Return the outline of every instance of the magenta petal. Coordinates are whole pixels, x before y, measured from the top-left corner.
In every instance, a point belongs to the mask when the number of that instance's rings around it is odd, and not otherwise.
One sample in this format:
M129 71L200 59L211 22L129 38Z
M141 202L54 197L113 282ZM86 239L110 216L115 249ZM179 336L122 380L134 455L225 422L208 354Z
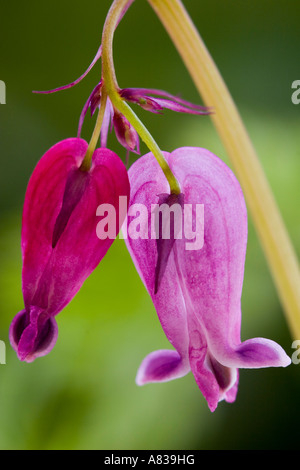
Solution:
M190 108L180 103L166 99L160 98L156 98L154 99L153 99L159 107L171 110L177 112L192 114L201 115L206 115L211 114L211 110L207 108L203 109L201 106L201 108L197 107Z
M201 115L211 114L212 109L204 106L197 105L182 99L164 91L155 89L137 88L128 88L120 90L120 95L125 99L139 105L146 110L155 113L160 113L164 108L179 112ZM157 95L159 98L153 95Z
M66 182L63 198L62 206L56 220L53 232L52 245L54 249L56 245L63 232L66 227L69 220L73 212L80 200L83 196L89 182L90 174L82 171L78 168L77 168L69 172Z
M253 338L255 339L250 339L243 342L230 353L224 357L223 362L227 364L232 364L236 367L243 368L260 368L273 366L274 367L283 366L288 366L291 362L290 358L285 353L281 347L274 341L263 338Z
M121 90L121 96L125 97L128 97L128 99L133 98L137 96L139 97L153 95L159 96L165 99L176 102L190 108L206 111L210 108L201 105L197 105L193 103L183 99L178 96L173 95L165 91L157 89L147 88L128 88ZM152 98L155 99L157 98Z
M113 108L109 98L108 97L105 110L101 129L101 133L100 137L101 147L106 147L107 145L108 134L110 126L110 124L112 120L113 112Z
M108 149L97 149L93 156L93 165L89 173L82 175L80 184L84 183L79 192L80 196L70 186L66 208L63 203L67 184L71 175L81 175L77 172L86 152L87 143L80 139L68 139L52 147L43 157L38 164L29 183L25 199L23 218L22 243L24 264L23 273L23 287L25 306L31 306L34 299L35 304L54 314L58 313L71 299L79 289L84 281L99 263L112 243L111 239L99 240L96 233L97 219L96 208L103 203L112 204L116 209L118 222L118 197L129 195L129 188L126 169L119 157ZM62 223L64 228L54 249L52 245L53 238L62 228ZM61 216L64 220L60 221Z
M122 215L119 222L119 196L129 197L129 184L126 168L118 156L108 149L99 149L94 152L91 169L88 173L79 170L88 146L82 139L72 138L59 143L46 152L37 165L29 182L25 198L22 224L23 292L25 307L24 316L19 314L13 321L11 333L12 345L16 349L21 360L32 360L39 355L44 355L54 344L56 336L56 327L52 320L71 300L81 287L85 280L97 266L113 242L113 238L98 239L96 231L99 220L96 214L98 206L102 204L109 204L115 208L116 216L116 236L120 228L119 224L126 215Z
M139 385L143 385L147 383L162 382L173 380L173 379L182 377L190 371L190 367L188 363L183 361L177 351L165 350L159 350L148 355L143 361L137 373L136 382Z
M178 286L178 276L173 251L170 255L166 267L165 274L162 278L159 289L157 294L155 294L155 270L157 262L157 245L155 237L146 239L140 238L135 239L130 236L130 226L132 222L132 218L129 212L128 223L128 237L125 241L132 258L144 284L150 294L166 336L182 358L188 358L188 353L189 339L186 318L186 311L184 299ZM129 171L129 176L131 183L131 187L130 204L143 204L147 209L144 215L151 214L151 205L159 203L159 194L168 193L169 187L160 167L156 163L154 156L150 154L140 158L132 166ZM144 221L140 219L141 224L143 225L147 232L151 232L151 224L147 217Z
M182 230L182 225L179 227L175 220L176 215L172 210L177 205L182 213L184 198L182 194L177 195L173 194L165 194L163 195L159 195L159 208L157 208L155 227L156 228L157 250L157 260L155 270L155 295L158 290L167 265L168 260L179 231Z
M225 367L214 358L209 350L206 338L204 333L200 327L192 311L187 317L189 333L189 358L190 366L196 382L206 400L211 411L215 410L219 401L224 399L228 402L228 395L233 396L232 390L236 383L237 379L237 369L233 368Z
M205 149L187 147L175 150L172 154L163 153L180 186L184 199L184 216L186 212L185 204L191 206L193 217L197 212L197 205L204 206L204 244L196 243L198 233L203 226L201 220L192 243L185 231L182 239L171 240L162 257L161 250L163 239L159 242L151 237L128 237L126 243L136 267L151 297L166 336L179 355L170 352L170 357L189 365L197 383L208 403L209 408L214 412L220 400L234 401L237 393L238 379L238 368L285 367L292 361L278 344L268 339L256 338L241 342L241 300L247 239L247 214L243 193L232 171L217 157ZM168 184L153 155L148 154L136 161L129 170L131 193L129 215L134 204L144 204L149 215L153 205L159 203L159 194L169 192ZM138 382L166 380L176 377L176 360L168 362L166 352L149 354L142 364L138 376ZM164 265L157 290L157 267ZM150 230L151 224L145 215L145 220L139 219L140 223ZM129 218L129 236L131 219Z
M21 311L14 319L10 327L10 331L9 336L12 347L17 351L18 358L23 361L32 362L38 357L44 356L50 352L54 346L56 342L58 334L58 328L55 319L51 317L40 315L43 312L39 309L33 308L28 316L25 310ZM32 316L32 312L36 314L36 319L42 320L39 325L35 322L30 323L29 317Z
M133 127L127 119L120 113L114 108L113 119L113 124L117 138L121 145L125 147L129 151L137 153L139 152L139 139L137 131ZM137 149L135 152L135 147Z
M90 106L92 112L92 102L93 104L93 111L100 103L100 94L102 83L101 81L100 83L96 85L88 99L84 105L80 116L79 121L77 136L79 138L81 134L83 123L87 112Z
M38 163L30 179L26 192L23 212L22 229L23 278L23 291L25 307L29 309L38 286L38 283L53 252L52 243L54 228L56 221L62 206L63 197L66 183L69 173L79 167L87 149L87 143L81 139L72 138L63 141L57 144L47 151Z
M209 152L202 149L184 148L172 153L172 165L180 182L184 176L184 185L182 189L185 195L185 201L194 204L200 203L204 204L205 221L204 226L204 245L202 249L193 251L186 250L184 241L178 241L178 256L185 287L189 300L193 306L196 317L204 330L211 354L218 362L229 367L256 367L285 366L290 363L290 359L279 345L270 340L263 340L264 350L260 339L253 339L241 344L240 334L241 322L241 300L247 239L247 213L243 195L239 184L230 169L220 160ZM193 282L197 278L197 283Z

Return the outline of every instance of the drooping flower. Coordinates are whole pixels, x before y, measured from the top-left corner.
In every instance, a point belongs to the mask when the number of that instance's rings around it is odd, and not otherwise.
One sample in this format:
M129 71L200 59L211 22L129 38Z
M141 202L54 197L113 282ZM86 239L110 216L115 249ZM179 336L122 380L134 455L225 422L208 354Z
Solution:
M30 179L26 193L22 221L22 254L23 258L22 287L25 307L13 320L10 329L10 341L21 361L32 362L35 358L46 355L53 347L56 341L58 332L55 317L71 300L81 287L85 280L97 266L113 242L113 237L99 239L96 233L97 220L96 213L97 207L102 204L111 204L116 209L116 234L119 230L119 196L129 197L129 182L125 166L115 153L107 149L97 149L93 155L90 171L82 171L80 167L89 146L83 139L69 138L55 145L47 151L38 163Z
M168 184L152 153L138 159L129 170L131 193L129 212L133 204L146 205L148 214L154 213L162 202L170 212L176 206L182 209L182 237L176 235L175 229L169 231L169 237L162 237L161 232L163 219L157 225L157 218L150 222L149 217L139 218L141 236L127 237L126 244L143 282L151 297L166 337L174 348L173 350L161 350L150 353L143 361L137 373L137 384L141 385L152 382L162 382L181 377L192 371L197 384L207 401L211 411L215 410L220 400L235 401L238 385L238 368L284 367L290 364L290 359L279 345L272 340L256 338L241 342L241 300L247 239L247 213L243 195L239 184L230 169L219 159L207 150L198 148L180 148L171 153L163 153L180 185L181 195L170 195ZM185 226L188 219L187 215L192 215L189 226ZM197 214L197 207L203 207L204 211ZM195 234L192 242L190 234ZM155 237L151 236L154 227ZM202 229L203 241L200 233Z

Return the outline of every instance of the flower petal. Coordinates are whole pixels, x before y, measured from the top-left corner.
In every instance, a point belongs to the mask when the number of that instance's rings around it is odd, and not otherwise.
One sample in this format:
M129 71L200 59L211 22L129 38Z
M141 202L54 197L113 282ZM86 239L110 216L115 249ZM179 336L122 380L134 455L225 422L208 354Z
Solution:
M190 367L188 363L183 361L177 351L165 350L160 350L151 353L144 359L139 368L136 379L136 383L139 385L143 385L148 383L163 382L169 381L178 378L182 377L190 371Z
M32 300L37 289L38 283L44 271L48 261L53 251L52 244L53 233L56 220L61 209L66 182L69 173L73 170L79 167L87 149L87 144L84 140L73 138L67 139L57 144L47 151L38 163L30 179L26 192L23 212L22 227L23 280L23 291L25 306L28 310L32 304Z
M166 268L169 257L180 230L182 230L182 223L176 223L176 209L179 209L182 215L183 204L184 198L183 194L176 195L174 194L163 194L159 196L159 201L155 216L156 218L155 225L157 244L157 259L155 271L155 284L154 293L157 294L160 284Z
M228 397L233 398L232 390L234 386L237 391L235 386L237 379L237 369L226 367L219 363L210 353L204 331L195 316L190 310L187 318L189 334L189 358L190 366L196 382L206 400L211 411L214 411L221 400L228 400Z
M109 98L108 97L105 110L101 129L101 133L100 137L101 147L107 147L108 131L109 133L110 124L112 120L113 112L113 108Z
M76 169L71 170L67 178L63 198L62 206L55 223L52 240L52 246L54 249L56 245L63 232L66 227L69 220L75 208L83 196L88 184L89 184L90 174L82 171L78 168L74 168Z
M206 115L211 114L212 111L210 109L206 108L205 109L197 107L190 108L182 104L175 101L170 100L161 98L152 98L152 99L159 107L171 110L177 112L192 114L199 115Z
M243 195L239 184L233 173L221 160L205 149L187 147L175 150L172 154L163 153L180 186L185 204L192 206L193 223L196 227L194 246L187 248L186 243L191 241L184 231L184 237L163 247L163 243L146 236L130 237L130 227L126 244L138 271L151 297L164 332L176 351L151 353L142 363L137 378L138 383L168 380L177 377L179 364L188 370L188 362L198 385L213 412L220 400L235 401L238 383L238 368L243 367L251 368L277 366L287 366L291 361L282 348L273 341L262 338L254 338L241 343L241 300L247 239L247 213ZM141 233L150 233L151 223L147 218L155 204L159 204L159 194L169 193L168 184L153 155L148 154L136 161L128 171L131 187L130 214L136 204L147 206L147 211L139 221L143 227ZM196 243L199 229L203 230L203 220L197 228L197 205L204 206L204 244ZM156 281L161 270L159 283Z
M86 142L75 137L58 143L47 152L38 163L29 182L25 198L22 226L23 282L23 291L25 310L16 316L11 326L11 341L21 360L28 361L47 353L54 344L57 336L56 324L51 318L60 312L71 300L81 287L85 280L97 266L106 253L118 233L125 214L119 214L119 196L129 198L129 183L126 168L118 156L108 149L98 149L93 153L92 166L89 172L81 172L80 167L88 146ZM97 207L102 204L109 204L114 208L116 216L116 232L114 237L98 238L97 231Z
M94 152L93 164L88 176L83 175L81 179L84 183L80 190L80 196L72 200L76 193L68 186L68 207L63 205L68 177L74 182L74 174L79 175L78 170L86 152L87 143L79 139L68 139L51 148L39 162L29 183L24 206L22 240L23 250L23 286L25 306L36 305L55 315L72 299L84 281L96 267L104 256L114 239L101 240L97 237L96 230L98 220L96 214L97 207L102 204L110 204L116 208L117 222L117 234L119 230L119 196L129 196L129 186L126 168L118 156L108 149L99 149ZM54 236L57 244L51 245Z
M139 139L137 131L133 127L126 117L124 116L115 109L114 108L113 119L113 125L115 130L116 136L120 144L126 148L129 151L137 153L139 152ZM134 149L137 148L137 150Z
M204 204L205 219L204 230L204 247L200 250L186 250L184 240L180 240L176 245L185 288L185 292L205 333L210 353L222 364L229 367L252 367L285 366L290 363L290 359L279 345L269 340L257 339L241 344L240 334L241 320L241 300L247 239L247 213L243 195L239 183L230 169L218 158L204 149L192 148L183 148L174 151L170 159L171 168L179 181L184 181L181 189L185 195L185 201L194 205Z
M165 108L178 112L201 115L211 114L212 109L204 106L198 105L182 99L167 92L158 89L134 88L125 88L120 91L120 95L125 99L139 105L146 110L155 113L160 113ZM159 98L153 95L157 95Z
M46 356L53 348L56 342L58 334L58 329L56 321L53 317L44 316L44 318L40 315L42 311L33 307L29 315L27 314L26 310L21 311L14 319L10 327L9 336L11 345L16 350L19 359L26 362L33 362L38 357ZM34 312L36 319L44 320L38 324L36 321L30 322L30 317L32 317Z
M81 113L80 115L78 127L77 137L80 138L83 124L85 117L89 107L91 107L91 105L92 101L93 102L93 106L99 105L100 101L100 92L102 84L102 82L99 82L93 90L88 99L85 103ZM91 112L92 112L92 108L91 108Z
M134 263L151 297L165 333L167 337L180 356L186 358L188 354L188 335L185 304L181 292L178 288L177 273L173 253L170 254L158 292L155 295L155 271L157 263L157 245L155 237L151 238L151 230L155 229L151 225L151 218L152 204L159 204L159 195L169 192L168 184L161 170L152 154L147 154L136 161L129 170L129 175L131 188L130 197L130 205L133 210L135 202L146 207L145 215L139 216L139 221L142 226L141 233L148 233L147 238L133 237L130 230L134 217L129 209L127 225L122 229L127 247Z
M237 347L230 351L226 351L222 358L222 362L227 365L240 368L252 368L275 367L285 367L291 364L291 360L280 346L275 342L271 340L263 338L253 338L243 342Z

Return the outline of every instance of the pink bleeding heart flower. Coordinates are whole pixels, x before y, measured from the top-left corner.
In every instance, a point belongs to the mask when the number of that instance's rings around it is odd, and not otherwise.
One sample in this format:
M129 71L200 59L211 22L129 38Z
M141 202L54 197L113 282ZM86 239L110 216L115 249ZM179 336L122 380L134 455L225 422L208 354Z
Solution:
M23 260L22 285L25 308L14 317L10 330L10 341L20 360L29 362L50 352L56 341L58 332L55 317L71 300L81 287L85 280L97 266L113 242L114 237L99 239L96 233L97 220L96 213L97 207L102 204L110 204L116 208L116 234L119 230L119 196L129 197L129 184L127 172L123 163L116 154L105 148L97 149L93 155L90 171L82 171L80 167L89 145L83 140L78 138L70 138L58 143L46 152L37 165L30 179L26 193L22 221L22 252Z
M150 353L143 361L138 371L136 380L138 385L154 382L163 382L184 376L191 371L212 412L221 400L234 401L237 393L239 368L253 368L287 366L291 361L282 348L272 340L256 338L241 342L241 300L247 239L247 213L243 195L240 186L232 172L221 160L207 150L199 148L180 148L170 154L163 153L181 188L181 195L170 194L169 186L153 155L147 154L136 161L129 170L129 178L131 186L131 196L128 214L134 215L134 205L145 206L145 211L139 210L138 218L140 233L130 237L130 226L134 219L128 217L128 237L124 236L129 251L143 282L151 297L163 329L174 350L161 350ZM157 226L157 214L154 218L155 236L153 238L153 223L149 214L154 213L162 202L167 209L181 208L183 224L182 237L176 235L176 229L170 230L169 237L162 237L161 231L164 221ZM204 218L197 215L197 207L204 207ZM185 225L189 214L193 214L187 231ZM200 234L203 230L203 242Z

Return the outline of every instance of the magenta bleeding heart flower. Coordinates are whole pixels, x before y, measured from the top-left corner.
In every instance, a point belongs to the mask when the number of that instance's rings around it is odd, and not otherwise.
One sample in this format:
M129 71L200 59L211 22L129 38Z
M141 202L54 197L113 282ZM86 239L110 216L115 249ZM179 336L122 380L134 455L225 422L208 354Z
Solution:
M206 150L198 148L180 148L170 154L163 153L181 188L181 195L170 194L169 187L161 169L152 154L145 155L136 161L129 170L131 189L130 208L135 204L146 205L148 213L162 203L171 210L175 204L182 209L183 217L189 208L193 216L192 229L204 230L203 244L193 247L189 236L176 237L175 230L171 230L169 239L163 239L156 228L156 238L147 236L150 225L148 218L143 221L139 215L139 222L143 229L140 237L127 237L126 243L136 267L151 297L166 336L174 349L151 352L143 361L137 375L137 384L141 385L152 382L162 382L181 377L192 371L197 384L207 401L211 411L215 410L220 400L235 401L238 385L238 368L286 367L291 363L290 359L279 345L272 340L256 338L241 342L241 300L247 239L247 214L243 195L238 182L229 168L213 154ZM204 206L204 225L196 218L198 205Z
M88 146L84 140L77 138L71 138L58 143L46 152L37 165L30 179L26 193L22 221L22 244L23 268L22 275L23 293L25 308L15 316L10 328L10 341L20 360L29 362L50 352L56 341L58 332L55 317L71 300L81 287L84 281L98 265L113 242L113 237L100 239L96 233L97 218L95 209L102 204L109 204L116 208L116 234L119 230L119 196L129 197L129 183L126 168L118 156L108 149L97 149L93 154L90 171L83 171L80 167L86 154Z

